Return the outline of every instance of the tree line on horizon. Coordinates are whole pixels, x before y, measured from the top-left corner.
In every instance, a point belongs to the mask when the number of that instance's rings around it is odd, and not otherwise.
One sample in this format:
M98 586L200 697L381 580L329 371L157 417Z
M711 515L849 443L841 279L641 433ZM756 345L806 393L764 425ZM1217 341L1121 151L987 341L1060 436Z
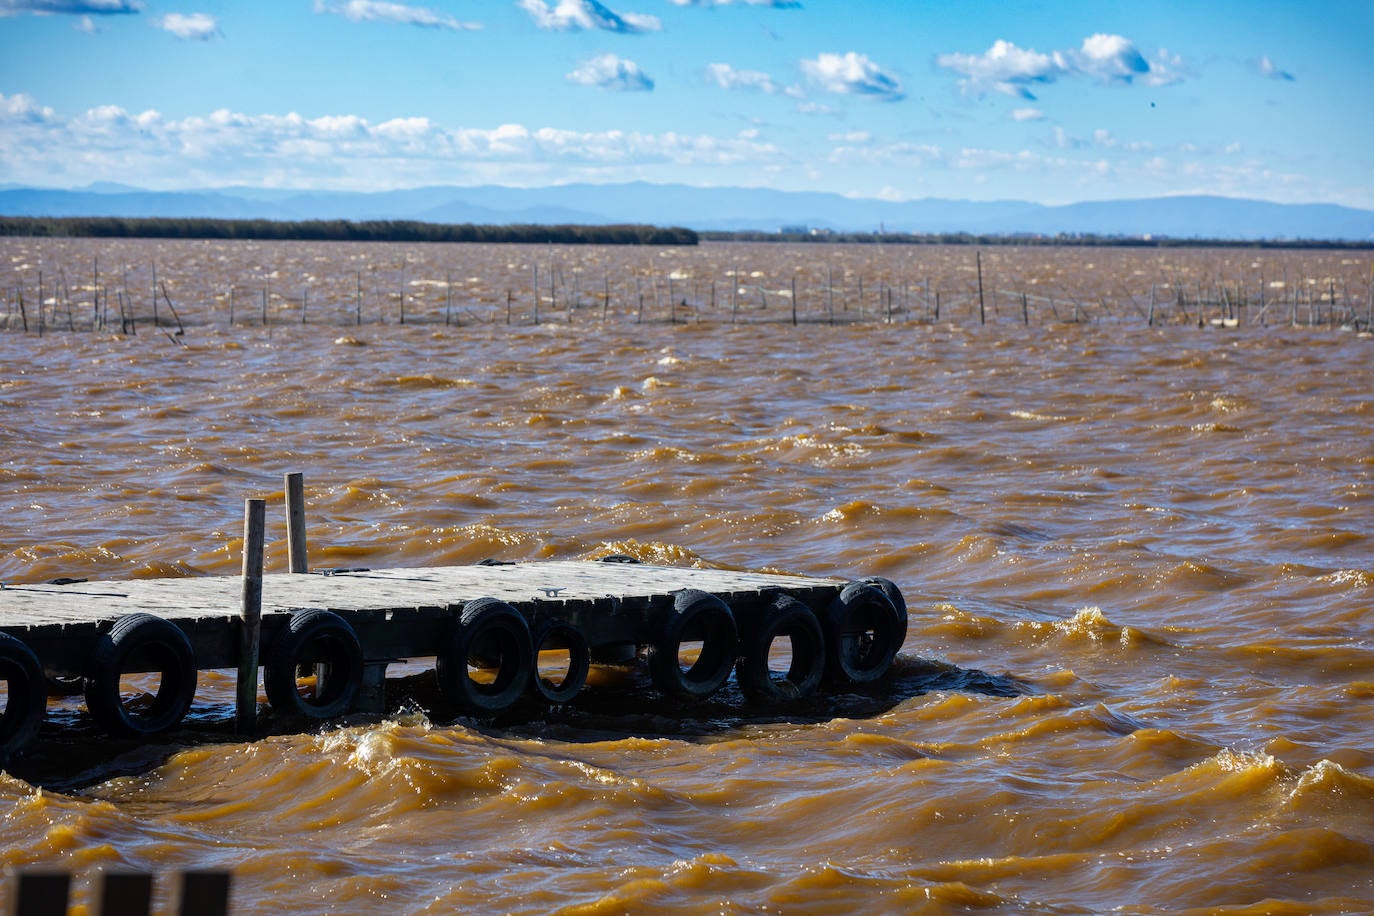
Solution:
M256 219L81 217L24 217L0 216L0 236L119 238L401 242L442 242L637 245L697 245L700 236L688 228L641 225L546 225L524 224L498 225L447 224L400 220L371 220L367 221L329 220L281 221Z
M156 217L44 217L0 216L0 236L244 240L641 245L648 246L694 246L703 241L997 246L1002 245L1059 246L1287 248L1306 249L1372 249L1374 242L1313 239L1220 239L1063 233L1054 235L1014 234L859 232L816 231L704 230L636 224L596 225L555 225L521 224L493 225L431 223L411 220L301 220L182 218Z

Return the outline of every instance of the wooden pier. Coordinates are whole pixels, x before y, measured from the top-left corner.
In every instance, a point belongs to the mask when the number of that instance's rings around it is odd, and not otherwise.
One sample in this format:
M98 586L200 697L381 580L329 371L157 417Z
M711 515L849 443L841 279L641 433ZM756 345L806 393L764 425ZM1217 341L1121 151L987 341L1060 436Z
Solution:
M244 578L227 576L95 581L73 580L0 587L0 686L5 686L0 731L0 761L22 749L43 719L50 686L63 681L81 687L91 715L111 733L149 734L174 727L193 702L197 670L239 669L241 730L251 734L256 707L259 655L266 694L274 712L323 720L350 712L380 712L386 665L401 659L433 657L440 687L463 713L496 715L523 697L554 704L574 702L592 663L629 663L646 656L656 688L690 703L714 693L733 673L750 701L774 705L810 695L829 682L869 682L885 674L906 633L906 609L896 585L878 578L859 581L647 565L625 558L402 569L345 569L261 575L246 556ZM158 686L123 687L133 672ZM779 641L790 643L790 652L774 651Z

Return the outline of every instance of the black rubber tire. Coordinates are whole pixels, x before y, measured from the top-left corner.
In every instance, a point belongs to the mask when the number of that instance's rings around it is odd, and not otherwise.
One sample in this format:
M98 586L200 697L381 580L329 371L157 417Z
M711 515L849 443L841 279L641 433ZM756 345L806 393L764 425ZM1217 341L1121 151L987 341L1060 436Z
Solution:
M551 704L560 705L570 702L576 697L586 683L590 667L590 653L586 639L580 630L566 621L551 620L542 626L532 640L533 663L531 668L530 691L534 696ZM545 649L563 649L569 653L568 669L561 682L557 683L540 675L538 667L538 653Z
M901 628L897 610L882 589L872 583L856 581L846 585L828 610L824 624L827 653L827 677L837 681L861 684L876 682L888 672L900 644Z
M532 643L527 622L511 605L493 598L479 598L465 605L456 624L443 640L436 658L436 678L445 696L464 711L476 715L495 715L508 709L521 697L531 680L534 667ZM481 661L481 667L495 668L497 673L491 683L485 684L473 680L468 673L469 661Z
M38 658L21 640L0 631L0 680L7 681L7 699L0 717L0 767L17 755L37 733L46 714L47 692L45 676Z
M908 632L909 617L906 603L904 597L896 584L885 578L874 576L860 578L858 581L876 586L883 591L896 610L899 624L898 628L897 647L899 652L904 645Z
M87 709L100 725L112 735L134 736L160 733L176 726L188 712L195 694L197 674L193 650L187 636L171 622L149 614L137 613L119 618L110 630L100 637L88 661L84 689ZM161 672L161 682L153 699L145 708L132 708L124 703L120 691L120 678L125 672Z
M819 620L807 605L788 595L779 595L746 630L741 640L740 655L735 667L738 683L748 699L757 703L774 705L811 696L816 693L822 681L826 664L825 642ZM791 640L792 656L787 672L779 677L769 669L769 649L778 638L787 638Z
M686 700L702 700L714 694L727 680L734 665L738 647L738 633L734 616L729 606L718 597L696 589L686 589L676 593L674 608L664 621L658 636L652 645L649 661L651 677L658 690L669 696ZM687 669L681 665L679 656L682 642L701 641L702 650L696 661Z
M295 612L267 650L263 667L264 688L273 711L284 715L320 720L333 718L348 713L362 680L364 662L360 642L352 626L338 614L321 608L309 608ZM317 676L317 691L314 697L303 696L296 684L301 668Z

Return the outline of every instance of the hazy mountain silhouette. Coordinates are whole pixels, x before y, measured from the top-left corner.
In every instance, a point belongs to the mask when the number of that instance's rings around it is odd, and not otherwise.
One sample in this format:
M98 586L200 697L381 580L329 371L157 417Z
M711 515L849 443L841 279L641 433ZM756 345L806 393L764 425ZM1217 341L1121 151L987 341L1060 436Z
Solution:
M1089 202L1054 207L1020 201L973 201L930 198L902 202L846 197L839 194L731 187L704 187L636 182L604 185L574 184L537 188L439 186L369 193L232 187L160 193L107 182L73 190L0 187L0 216L88 216L375 220L390 219L453 223L606 224L639 223L707 230L752 230L774 232L787 226L853 232L887 232L1057 235L1162 236L1181 238L1374 240L1374 211L1324 204L1285 204L1212 196L1186 196Z

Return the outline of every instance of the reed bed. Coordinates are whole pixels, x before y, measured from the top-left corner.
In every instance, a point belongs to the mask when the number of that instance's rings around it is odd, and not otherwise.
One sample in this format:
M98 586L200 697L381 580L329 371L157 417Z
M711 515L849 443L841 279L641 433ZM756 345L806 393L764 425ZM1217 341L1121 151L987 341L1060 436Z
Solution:
M521 325L600 322L829 325L910 323L1231 327L1243 325L1367 329L1374 324L1374 254L1341 250L1168 249L924 246L715 243L679 247L204 241L0 238L0 329L17 333L97 332L133 335L152 331L177 338L196 326L240 326Z

